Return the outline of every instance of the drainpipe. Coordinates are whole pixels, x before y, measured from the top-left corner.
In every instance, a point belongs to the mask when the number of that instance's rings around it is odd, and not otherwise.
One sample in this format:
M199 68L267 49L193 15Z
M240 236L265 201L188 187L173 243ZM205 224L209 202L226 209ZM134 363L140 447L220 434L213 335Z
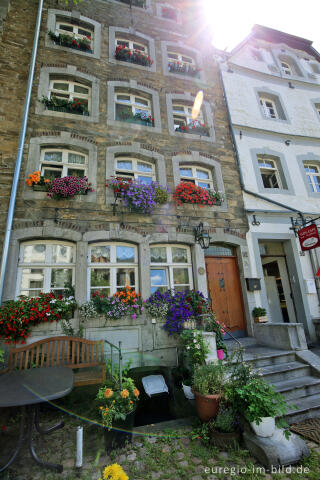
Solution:
M304 224L305 220L304 214L300 211L294 208L277 201L269 198L257 193L247 189L245 186L244 182L242 169L240 161L240 157L235 136L232 120L224 83L222 72L220 67L220 76L227 112L230 128L236 159L237 164L240 177L240 183L242 191L255 197L281 207L298 214L302 220ZM309 250L309 256L314 276L316 285L317 294L319 305L320 303L320 289L319 284L316 278L317 269L314 260L312 256L312 252Z
M18 184L20 173L27 126L34 75L39 38L42 14L43 0L39 0L38 10L34 38L33 47L31 57L25 102L21 125L16 163L12 184L11 193L8 211L5 233L0 270L0 304L1 306L7 264L9 247L16 200Z

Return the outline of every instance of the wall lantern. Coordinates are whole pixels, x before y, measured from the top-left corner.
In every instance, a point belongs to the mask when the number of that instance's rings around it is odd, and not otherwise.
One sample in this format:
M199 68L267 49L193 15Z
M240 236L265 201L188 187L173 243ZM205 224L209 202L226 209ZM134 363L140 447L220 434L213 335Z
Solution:
M197 242L198 242L202 249L208 249L210 245L210 240L209 230L203 228L203 224L201 221L198 226L194 228L195 240Z

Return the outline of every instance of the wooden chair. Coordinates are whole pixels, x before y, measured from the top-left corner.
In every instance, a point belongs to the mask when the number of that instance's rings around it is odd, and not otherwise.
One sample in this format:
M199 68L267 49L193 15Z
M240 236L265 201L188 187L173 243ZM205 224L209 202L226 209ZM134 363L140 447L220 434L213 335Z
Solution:
M105 383L104 341L94 341L81 338L64 336L58 336L56 337L51 337L29 344L14 348L9 351L8 363L8 367L7 371L46 367L62 366L74 369L78 369L91 368L87 371L76 372L74 376L74 386L80 386ZM98 369L92 370L93 367L99 367Z

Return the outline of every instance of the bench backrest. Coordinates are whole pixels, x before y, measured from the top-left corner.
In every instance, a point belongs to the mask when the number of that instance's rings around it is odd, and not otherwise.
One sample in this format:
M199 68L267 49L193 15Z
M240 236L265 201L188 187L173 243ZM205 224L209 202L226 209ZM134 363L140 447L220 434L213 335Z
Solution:
M36 367L44 367L63 366L71 368L79 368L92 367L104 364L104 340L98 341L87 340L82 338L63 336L58 337L51 337L23 346L11 349L9 353L8 364L9 370L19 370Z

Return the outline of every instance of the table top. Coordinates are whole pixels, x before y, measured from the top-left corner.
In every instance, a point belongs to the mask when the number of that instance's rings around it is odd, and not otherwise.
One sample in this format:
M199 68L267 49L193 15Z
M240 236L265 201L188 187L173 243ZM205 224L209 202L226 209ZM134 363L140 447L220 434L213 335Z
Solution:
M63 397L69 393L73 387L73 373L72 369L64 367L52 367L50 368L35 368L18 371L13 371L0 375L0 407L20 406L34 404L56 399Z

